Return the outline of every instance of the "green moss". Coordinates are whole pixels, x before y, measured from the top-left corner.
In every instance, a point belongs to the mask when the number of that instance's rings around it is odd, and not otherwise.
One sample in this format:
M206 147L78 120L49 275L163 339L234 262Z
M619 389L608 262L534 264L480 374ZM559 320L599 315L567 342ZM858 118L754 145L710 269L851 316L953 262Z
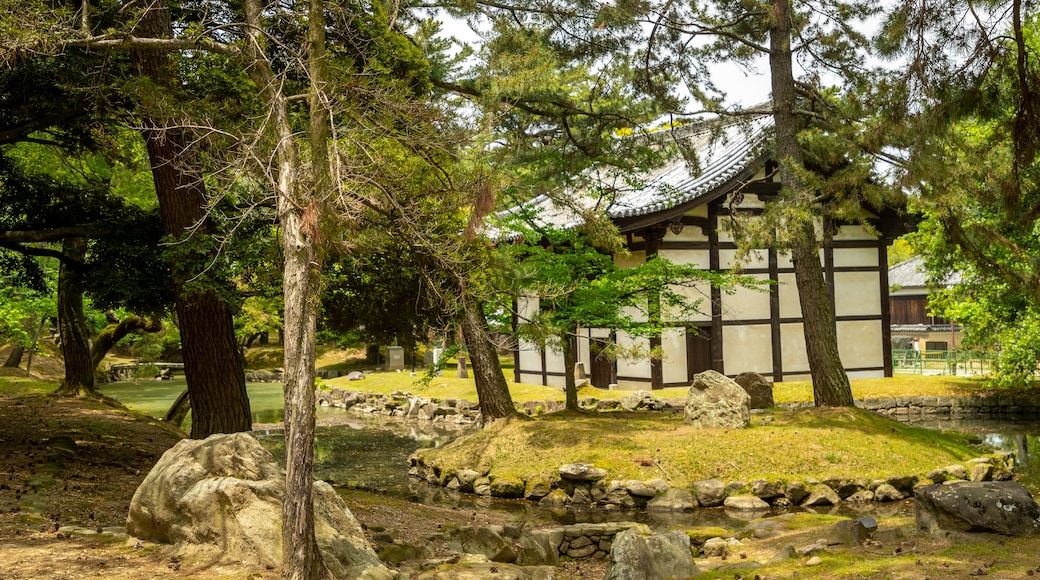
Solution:
M862 409L827 409L773 410L771 423L744 429L699 429L685 425L680 416L648 413L557 413L533 419L502 422L437 449L419 450L426 463L453 470L461 468L487 469L499 477L553 476L560 465L574 462L591 463L608 471L608 479L667 479L672 486L686 487L696 480L711 479L749 481L756 478L791 480L837 477L883 478L895 474L921 474L940 466L960 462L980 454L963 436L910 427Z

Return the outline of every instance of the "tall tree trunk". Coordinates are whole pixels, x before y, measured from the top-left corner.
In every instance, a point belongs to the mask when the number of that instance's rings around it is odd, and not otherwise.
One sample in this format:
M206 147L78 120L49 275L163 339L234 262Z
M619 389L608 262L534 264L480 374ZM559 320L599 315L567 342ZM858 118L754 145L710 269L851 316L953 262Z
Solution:
M36 351L44 328L47 322L47 317L41 315L39 322L36 327L30 347L28 351L28 357L26 363L26 374L28 377L31 373L31 369L34 358L34 354Z
M578 411L579 409L577 394L576 380L573 371L575 364L575 354L576 333L567 332L560 337L561 347L563 351L565 378L565 391L566 409L570 411Z
M55 394L66 396L96 396L94 371L95 367L90 356L90 345L83 308L83 296L84 288L83 277L77 266L62 260L59 267L58 290L58 326L65 367L65 376ZM82 265L85 261L87 250L87 240L83 238L68 238L63 241L62 253L75 263Z
M200 439L215 433L230 433L251 430L251 415L241 355L235 338L231 308L213 291L187 291L185 281L195 274L181 265L174 264L173 271L176 309L180 331L185 372L192 410L191 438ZM204 223L193 235L206 235L211 231L205 220L206 197L202 177L193 169L194 162L184 146L182 136L177 129L164 127L162 122L145 118L142 131L148 151L165 234L179 240L185 236L188 228ZM130 52L137 73L150 78L153 83L167 87L175 86L177 77L175 66L168 54L159 50L139 49ZM167 0L143 0L149 3L140 15L134 33L141 37L160 38L173 36Z
M850 406L854 404L848 379L839 356L836 334L827 285L819 257L819 246L813 221L811 217L791 226L795 228L791 250L803 320L803 329L814 392L815 405L820 406ZM772 86L777 157L780 162L779 173L784 195L793 199L806 194L804 184L797 173L804 165L804 154L798 139L798 121L795 111L796 99L791 44L793 22L790 0L774 0L770 26L770 65Z
M326 80L323 0L310 0L308 7L308 48L310 89L309 100L311 117L310 136L312 166L309 192L299 174L299 157L288 112L288 105L280 84L261 51L265 44L262 34L262 7L259 0L244 0L250 64L246 69L257 87L270 115L276 146L277 209L283 254L284 344L284 388L286 463L286 490L282 513L283 519L282 536L283 578L295 580L327 579L331 575L323 561L314 535L313 480L315 406L315 338L321 264L318 248L320 242L318 198L330 182L328 151L329 126L323 91Z
M486 425L496 419L512 417L517 413L500 364L497 352L488 335L486 317L478 304L466 304L462 325L463 335L470 357L481 413Z
M20 344L15 344L8 356L3 365L4 368L18 368L25 351L25 346Z

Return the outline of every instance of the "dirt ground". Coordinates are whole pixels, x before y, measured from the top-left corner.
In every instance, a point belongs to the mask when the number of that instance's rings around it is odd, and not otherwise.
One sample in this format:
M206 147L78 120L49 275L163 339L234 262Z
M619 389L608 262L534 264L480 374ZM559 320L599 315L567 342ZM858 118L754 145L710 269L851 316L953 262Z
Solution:
M219 565L204 557L187 558L169 547L147 545L125 536L125 521L132 496L154 462L183 435L153 420L103 402L37 395L0 397L0 580L96 578L147 580L159 578L211 578L256 580L279 577L279 571L246 565ZM503 524L499 516L416 504L371 493L347 491L344 496L353 513L367 529L392 533L397 539L420 542L443 526ZM604 569L602 563L571 563L561 568L562 578L602 578ZM443 555L445 546L435 546Z
M160 423L105 402L38 395L0 394L0 580L105 578L137 580L166 579L195 579L258 580L279 578L279 571L245 564L217 564L214 557L186 556L169 546L148 545L125 536L125 520L134 491L160 456L184 435ZM908 578L1026 578L1040 576L1040 539L985 539L964 546L915 534L911 518L894 531L890 522L880 522L889 538L860 547L827 551L821 568L808 568L805 558L755 571L718 573L725 578ZM502 515L422 505L375 493L345 490L344 498L357 519L369 530L370 540L381 532L412 543L423 542L441 527L501 523ZM777 536L740 545L729 562L719 560L716 565L732 564L735 560L766 561L785 545L805 546L827 532L825 526L788 530ZM566 561L557 568L556 580L603 579L606 570L603 561ZM409 577L417 575L415 564L399 569ZM446 546L434 545L438 555L446 554Z

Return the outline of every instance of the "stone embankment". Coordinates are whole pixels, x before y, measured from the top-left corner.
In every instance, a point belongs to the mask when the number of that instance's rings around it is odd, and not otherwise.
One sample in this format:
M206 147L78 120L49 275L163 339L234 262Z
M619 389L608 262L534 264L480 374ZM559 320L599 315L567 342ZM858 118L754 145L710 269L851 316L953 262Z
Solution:
M856 401L857 406L873 411L901 422L914 422L932 420L973 420L1036 421L1040 416L1040 398L1021 396L995 396L952 396L948 397L934 396L902 397L883 399L869 399Z
M317 403L321 405L353 410L359 412L378 415L447 422L458 424L472 424L480 421L481 414L477 403L461 399L431 399L417 396L401 391L395 391L389 395L333 388L329 390L318 390L316 394Z

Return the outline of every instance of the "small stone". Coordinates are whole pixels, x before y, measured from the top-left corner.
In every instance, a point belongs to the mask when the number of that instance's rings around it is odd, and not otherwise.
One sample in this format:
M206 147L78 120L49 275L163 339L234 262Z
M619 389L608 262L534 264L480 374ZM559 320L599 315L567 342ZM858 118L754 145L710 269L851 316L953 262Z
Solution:
M822 559L818 556L813 556L813 557L809 559L806 563L806 567L807 566L811 567L820 565L822 563Z

